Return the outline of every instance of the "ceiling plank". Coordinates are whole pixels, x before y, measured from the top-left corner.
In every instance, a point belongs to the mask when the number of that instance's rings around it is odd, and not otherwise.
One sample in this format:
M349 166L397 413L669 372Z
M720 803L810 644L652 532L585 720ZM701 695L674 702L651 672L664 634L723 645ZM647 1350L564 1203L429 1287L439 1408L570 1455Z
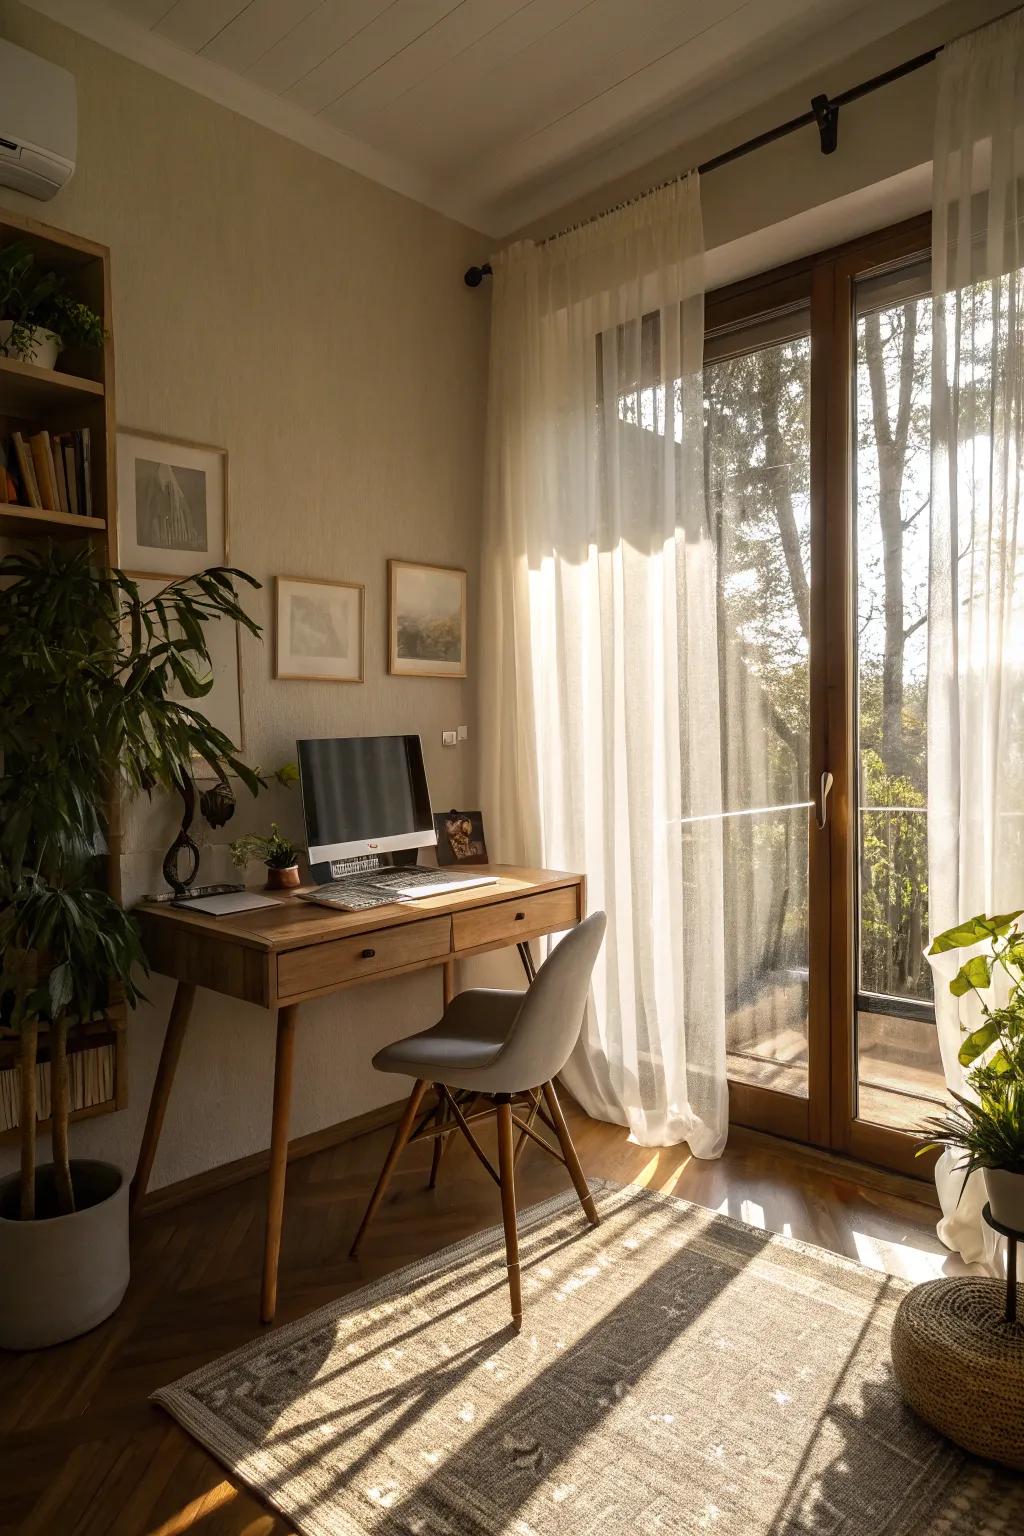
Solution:
M461 17L466 0L395 0L379 16L345 44L311 70L287 92L289 98L315 114L321 111L350 88L425 34L453 12Z
M393 0L322 0L321 4L294 26L271 48L246 71L250 80L278 94L284 94L328 56L343 47L390 4Z
M203 48L204 56L240 73L244 73L273 48L284 36L321 6L321 0L251 0L245 9Z
M155 30L170 41L194 53L199 52L207 42L247 8L248 0L179 0L155 23Z

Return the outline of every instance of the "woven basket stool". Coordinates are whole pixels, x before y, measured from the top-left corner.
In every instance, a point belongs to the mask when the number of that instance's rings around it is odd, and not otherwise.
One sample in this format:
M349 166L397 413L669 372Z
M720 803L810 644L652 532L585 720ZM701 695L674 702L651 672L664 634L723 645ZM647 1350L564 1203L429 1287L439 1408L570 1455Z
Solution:
M1004 1321L1004 1286L998 1279L944 1278L919 1285L905 1295L893 1322L891 1345L895 1375L905 1400L919 1415L947 1437L974 1454L1024 1471L1024 1325Z

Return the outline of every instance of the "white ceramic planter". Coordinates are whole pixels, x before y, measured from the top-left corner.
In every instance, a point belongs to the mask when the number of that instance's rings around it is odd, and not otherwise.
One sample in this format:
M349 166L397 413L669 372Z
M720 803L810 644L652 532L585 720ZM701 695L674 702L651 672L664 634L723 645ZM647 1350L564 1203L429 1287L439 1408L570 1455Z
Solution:
M71 1166L77 1208L74 1213L26 1222L17 1219L18 1175L0 1181L0 1347L17 1350L44 1347L76 1337L103 1322L119 1305L129 1280L128 1185L119 1168L106 1163L75 1159ZM53 1164L37 1171L37 1206L44 1210L53 1189Z
M1005 1226L1024 1232L1024 1174L1002 1169L983 1169L984 1177L991 1214L996 1221Z
M61 338L51 331L40 327L32 327L29 332L29 354L23 360L46 369L54 369L61 347ZM20 356L10 345L14 321L0 321L0 356Z

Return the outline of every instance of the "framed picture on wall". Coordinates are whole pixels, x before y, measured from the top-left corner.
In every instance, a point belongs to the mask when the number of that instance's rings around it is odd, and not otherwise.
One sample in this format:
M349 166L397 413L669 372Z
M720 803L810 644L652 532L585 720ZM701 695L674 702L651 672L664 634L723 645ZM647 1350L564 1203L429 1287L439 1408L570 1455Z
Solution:
M240 671L240 640L237 624L227 619L213 619L203 627L212 663L213 685L209 693L197 699L186 701L183 692L174 684L168 690L168 697L191 703L215 726L226 734L240 752L244 751L244 739ZM137 585L143 600L150 600L174 577L148 572L126 572ZM202 759L196 759L195 777L202 778L210 772L204 769Z
M282 679L362 683L363 678L364 620L364 588L361 584L308 578L278 576L276 580L276 677Z
M122 429L117 439L118 519L119 562L123 568L171 576L189 575L204 568L227 564L227 457L226 450Z
M467 572L461 569L389 560L389 670L393 675L466 678Z

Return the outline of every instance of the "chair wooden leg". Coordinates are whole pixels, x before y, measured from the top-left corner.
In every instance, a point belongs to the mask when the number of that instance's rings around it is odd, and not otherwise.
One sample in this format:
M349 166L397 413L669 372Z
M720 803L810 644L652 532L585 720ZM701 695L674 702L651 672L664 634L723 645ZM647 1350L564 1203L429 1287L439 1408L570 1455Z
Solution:
M542 1088L549 1115L556 1132L564 1160L584 1211L592 1225L596 1227L601 1223L598 1212L577 1155L552 1082L548 1081Z
M395 1166L413 1130L421 1102L429 1086L428 1080L416 1080L401 1120L398 1125L390 1148L359 1228L350 1249L350 1256L355 1257L371 1220L381 1204Z
M497 1103L497 1128L502 1211L513 1328L519 1331L522 1325L522 1307L514 1174L514 1137L511 1104L506 1101Z
M435 1136L433 1143L431 1168L428 1184L430 1190L436 1189L440 1165L448 1136L442 1133ZM449 1115L446 1101L442 1099L438 1106L436 1120L439 1128L445 1125L449 1119Z

